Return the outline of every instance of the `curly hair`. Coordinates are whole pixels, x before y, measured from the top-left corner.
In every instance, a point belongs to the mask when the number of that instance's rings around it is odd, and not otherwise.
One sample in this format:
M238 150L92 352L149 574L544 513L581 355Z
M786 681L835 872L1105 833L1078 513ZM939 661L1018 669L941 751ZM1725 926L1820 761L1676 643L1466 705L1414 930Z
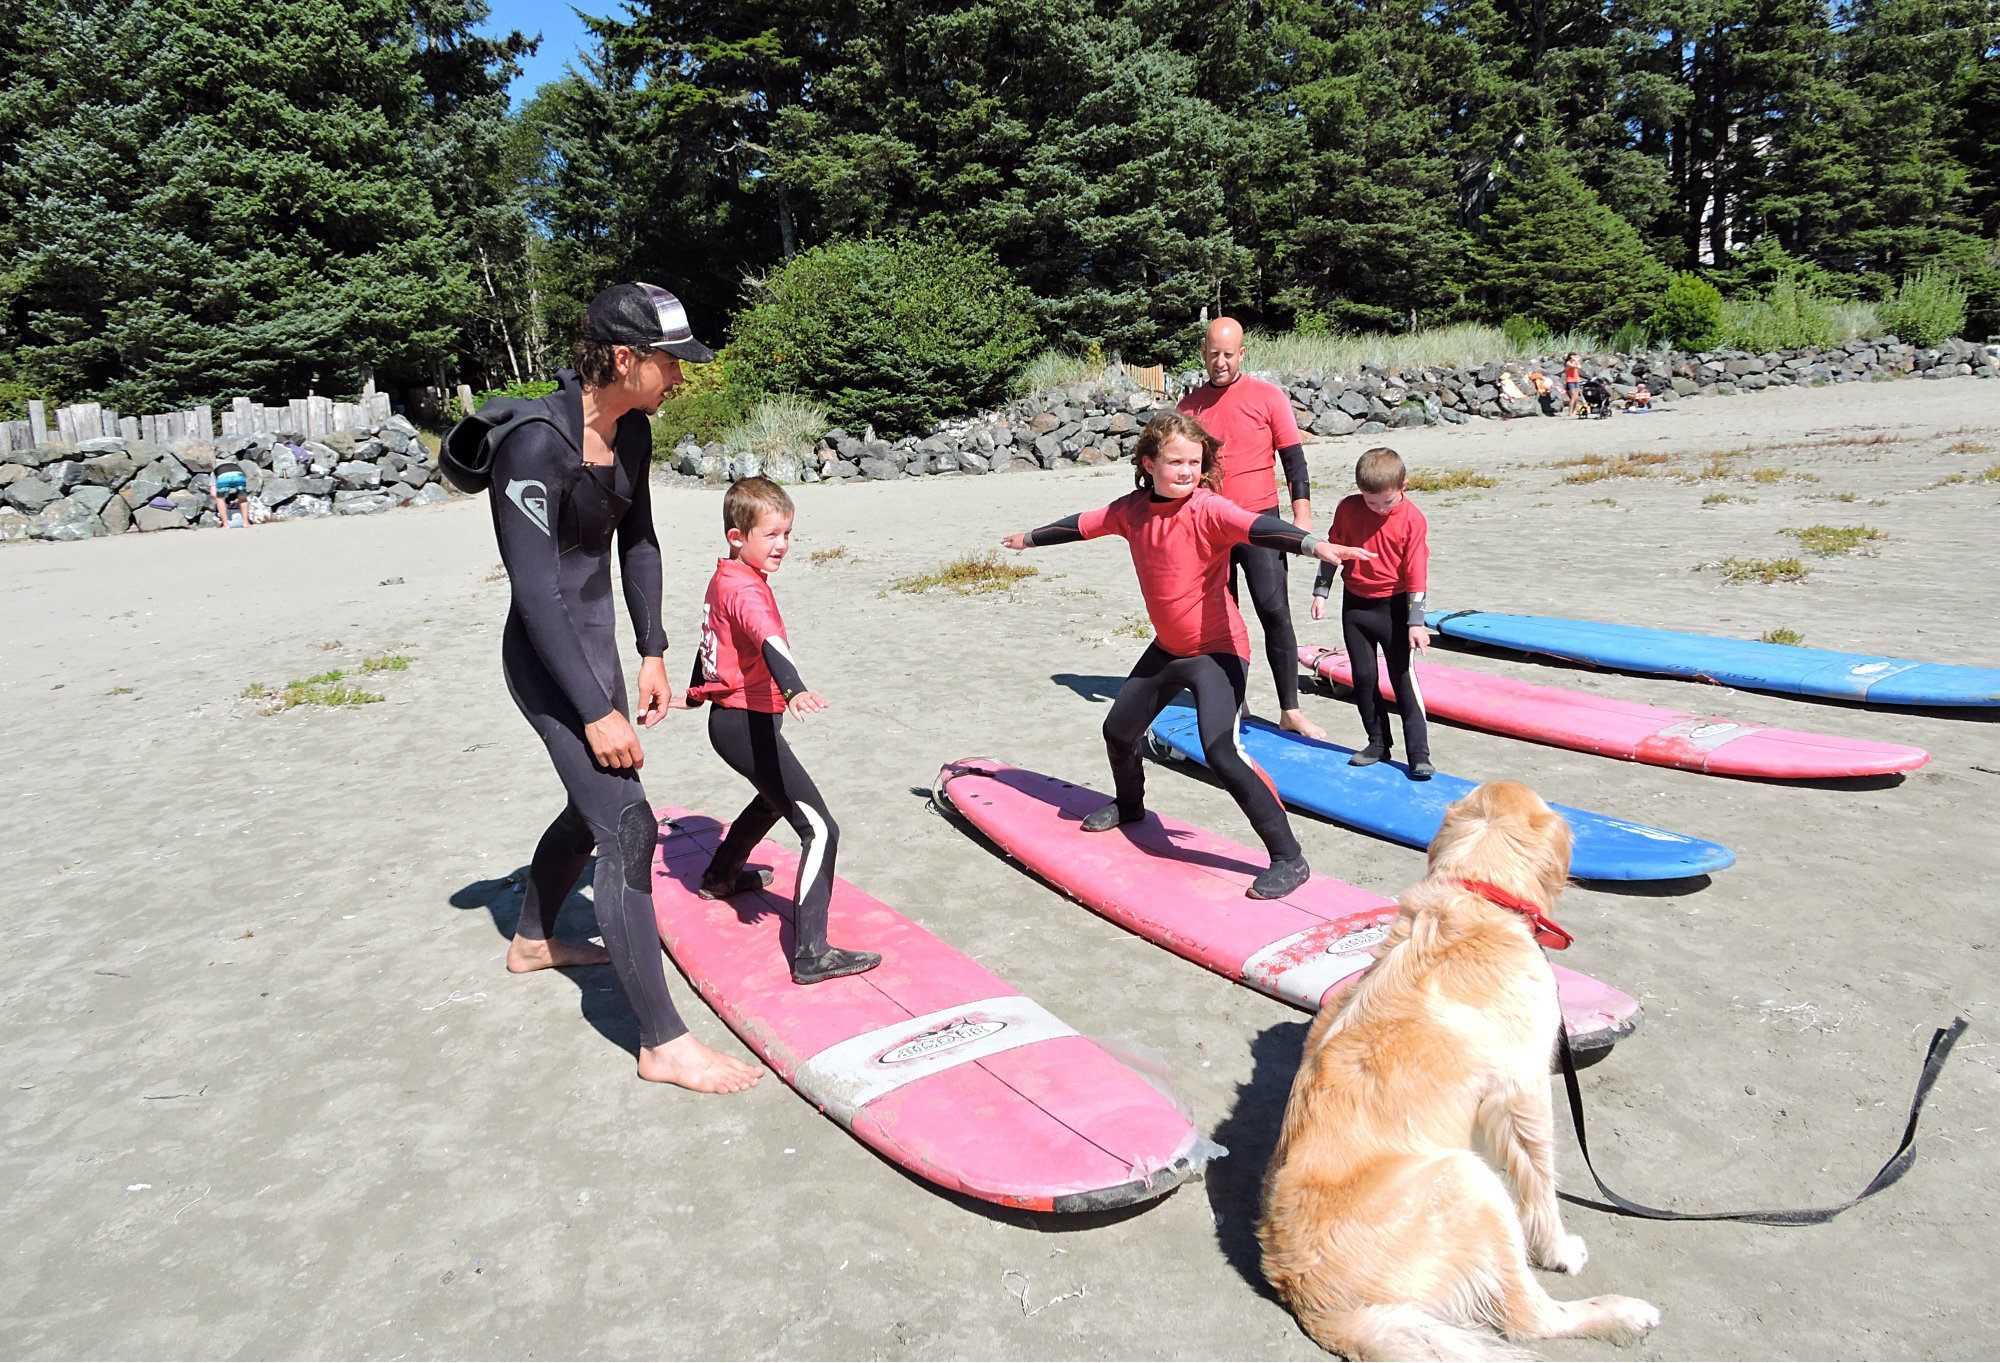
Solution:
M580 337L575 343L573 351L573 368L584 385L594 388L602 388L615 383L618 378L615 355L618 346L613 343Z
M1148 422L1135 444L1132 460L1135 470L1135 487L1149 490L1154 484L1142 461L1157 457L1166 440L1178 436L1200 445L1203 451L1201 486L1212 490L1220 484L1219 452L1222 441L1209 433L1194 416L1172 410L1159 413Z

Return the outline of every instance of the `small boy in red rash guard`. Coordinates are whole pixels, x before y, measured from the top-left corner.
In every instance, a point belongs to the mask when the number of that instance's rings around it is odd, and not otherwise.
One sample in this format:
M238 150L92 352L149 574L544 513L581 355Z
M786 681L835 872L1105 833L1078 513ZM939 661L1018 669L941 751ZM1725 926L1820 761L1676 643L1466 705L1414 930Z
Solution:
M1386 659L1402 722L1411 779L1427 780L1434 775L1420 688L1411 666L1412 652L1430 646L1423 613L1428 569L1427 520L1405 493L1406 466L1396 451L1381 446L1365 452L1356 465L1357 494L1346 496L1337 507L1329 534L1371 550L1371 557L1346 566L1341 618L1344 641L1352 672L1355 699L1368 744L1350 759L1350 766L1368 766L1387 758L1392 751L1389 727L1380 697L1376 657L1378 646ZM1313 620L1323 619L1333 576L1331 566L1322 568L1314 585Z
M880 964L880 954L830 946L827 939L828 908L833 884L839 832L822 796L780 733L786 711L797 719L827 709L828 701L805 687L792 660L782 619L767 578L780 567L788 551L795 507L787 494L768 478L752 477L735 481L724 494L723 519L731 556L718 562L705 595L699 652L687 696L689 704L713 702L708 725L711 744L724 761L751 782L757 793L731 826L698 886L703 897L721 898L758 889L769 882L769 872L750 872L743 863L751 851L781 816L793 828L801 842L790 966L793 982L803 985L865 972Z
M1117 799L1082 820L1084 831L1103 832L1144 818L1141 742L1150 723L1183 689L1192 691L1207 764L1249 818L1272 860L1246 891L1250 898L1279 899L1298 889L1311 874L1275 790L1242 750L1238 725L1245 699L1249 654L1247 630L1227 587L1231 548L1247 543L1335 562L1366 554L1325 541L1274 515L1252 513L1214 491L1219 444L1192 415L1166 411L1149 422L1134 448L1137 490L1104 507L1002 539L1003 547L1019 550L1114 535L1126 538L1155 635L1119 692L1103 728Z

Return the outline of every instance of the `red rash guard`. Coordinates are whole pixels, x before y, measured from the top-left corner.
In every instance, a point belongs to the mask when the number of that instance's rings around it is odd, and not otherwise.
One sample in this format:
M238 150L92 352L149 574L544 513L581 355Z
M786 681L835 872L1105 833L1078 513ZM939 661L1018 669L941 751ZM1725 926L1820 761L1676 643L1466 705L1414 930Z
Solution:
M1176 406L1180 412L1195 417L1209 434L1220 440L1221 495L1241 507L1260 513L1279 504L1276 470L1278 451L1303 443L1289 397L1281 387L1245 374L1221 389L1207 382L1190 391Z
M764 643L785 638L785 626L769 583L761 573L734 559L719 560L705 594L698 660L704 682L689 689L689 701L710 701L723 707L775 714L785 710L786 700L764 657Z
M1384 516L1371 511L1360 494L1348 495L1338 504L1328 537L1334 542L1373 551L1375 558L1345 562L1345 589L1358 597L1376 598L1427 591L1428 562L1427 519L1406 495ZM1330 566L1320 576L1330 581Z
M1102 508L1080 514L1076 527L1085 540L1113 534L1126 539L1157 641L1164 650L1180 658L1220 652L1249 659L1248 635L1238 609L1226 590L1229 549L1247 541L1257 516L1223 496L1199 487L1185 498L1155 501L1150 491L1139 489Z

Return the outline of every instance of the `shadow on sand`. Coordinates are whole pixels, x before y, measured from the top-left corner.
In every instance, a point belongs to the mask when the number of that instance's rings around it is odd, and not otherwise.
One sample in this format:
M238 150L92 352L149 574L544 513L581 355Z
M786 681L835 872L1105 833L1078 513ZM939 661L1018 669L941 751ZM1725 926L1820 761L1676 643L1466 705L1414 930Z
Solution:
M637 1021L618 986L609 966L557 968L557 972L577 987L580 1015L601 1035L637 1059L639 1046ZM524 865L506 877L472 882L451 895L448 902L456 909L487 911L504 947L513 938L520 915L528 868ZM579 941L597 936L598 929L591 900L574 887L560 910L556 925L556 936ZM594 875L595 857L587 861L578 886L590 883Z

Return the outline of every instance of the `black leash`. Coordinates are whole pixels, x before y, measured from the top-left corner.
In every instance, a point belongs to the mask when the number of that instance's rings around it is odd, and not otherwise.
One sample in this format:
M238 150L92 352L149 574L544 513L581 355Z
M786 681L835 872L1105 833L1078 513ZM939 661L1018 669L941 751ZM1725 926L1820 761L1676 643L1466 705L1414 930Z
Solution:
M1577 1142L1587 1168L1609 1206L1564 1193L1565 1200L1594 1209L1648 1219L1687 1221L1738 1221L1767 1225L1793 1226L1823 1224L1897 1182L1914 1163L1917 1130L1921 1111L1955 1043L1970 1024L1960 1016L1949 1025L1934 1031L1909 1111L1907 1123L1900 1146L1859 1194L1840 1204L1826 1207L1786 1210L1751 1210L1716 1212L1685 1212L1652 1207L1626 1199L1609 1187L1592 1164L1585 1131L1581 1093L1566 1028L1559 1027L1559 1055Z

